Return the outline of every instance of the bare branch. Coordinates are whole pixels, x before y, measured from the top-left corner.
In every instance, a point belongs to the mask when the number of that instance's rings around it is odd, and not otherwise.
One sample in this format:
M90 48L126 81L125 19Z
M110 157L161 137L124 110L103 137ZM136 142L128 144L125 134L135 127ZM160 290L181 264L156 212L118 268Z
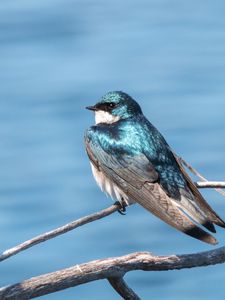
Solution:
M225 182L217 182L211 181L208 181L204 182L197 182L195 183L198 188L225 188Z
M108 280L111 285L123 299L128 300L141 300L137 294L128 286L122 277L112 277L108 279Z
M181 163L186 167L195 175L200 178L203 182L208 182L208 180L195 169L184 160L183 158L176 156ZM216 191L222 195L225 196L225 191L224 191L220 188L215 188Z
M198 177L203 181L207 181L208 180L195 169L189 164L181 157L178 157L178 158L182 164L190 170L194 175Z
M101 211L82 218L74 221L56 229L40 235L24 242L18 245L3 252L0 256L0 262L5 260L13 256L34 246L41 243L73 230L76 229L76 228L103 218L108 216L112 214L119 209L120 209L119 205L115 204ZM195 183L198 188L206 188L225 187L225 182L199 182Z
M12 256L16 255L16 254L34 246L41 243L73 230L76 228L86 224L92 222L99 220L112 214L120 208L119 205L115 204L101 211L79 219L72 222L61 227L43 234L33 238L23 243L5 251L0 255L0 261L2 261Z
M200 267L218 264L225 262L225 247L214 250L195 254L183 255L161 256L154 256L147 252L133 253L125 256L94 261L52 273L33 278L12 286L5 287L0 289L0 299L7 299L11 300L22 299L31 299L83 284L94 281L116 277L123 277L128 272L137 270L150 271L158 271L177 270L189 268Z
M126 273L135 270L152 271L173 270L213 265L225 262L225 247L212 251L196 254L158 257L154 256L149 253L134 253L126 256L95 261L80 265L75 266L71 268L33 278L12 286L6 287L0 289L0 299L30 299L56 292L61 290L90 282L96 280L107 279L114 289L125 299L139 300L140 299L130 287L126 283L123 278ZM4 252L0 256L0 262L31 247L68 232L76 228L86 224L106 217L112 214L120 208L119 204L115 204L101 211L82 218L65 225L61 227L38 236ZM198 188L214 188L225 187L225 182L207 182L205 178L183 160L179 158L182 163L187 167L196 175L204 181L195 183ZM223 194L225 195L225 191L219 190Z

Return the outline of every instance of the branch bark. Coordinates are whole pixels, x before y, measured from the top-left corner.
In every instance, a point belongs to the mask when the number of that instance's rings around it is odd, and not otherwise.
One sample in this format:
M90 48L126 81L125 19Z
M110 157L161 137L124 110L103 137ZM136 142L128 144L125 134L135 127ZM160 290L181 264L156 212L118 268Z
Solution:
M98 280L113 278L121 278L128 272L137 270L148 271L161 271L176 270L213 265L223 263L225 262L225 246L216 250L194 254L184 255L160 256L155 256L147 252L143 252L133 253L125 256L105 259L90 262L52 273L33 278L17 284L0 289L0 299L16 300L17 299L31 299L76 286Z
M79 219L65 225L56 229L40 235L24 242L24 243L18 245L3 252L0 256L0 262L6 260L6 259L11 257L36 245L42 243L46 241L54 238L58 236L66 233L86 224L99 220L112 214L120 208L119 204L115 204L103 210L90 215Z
M184 166L191 172L196 176L202 180L204 182L208 182L208 180L194 168L189 164L181 157L176 156L183 166ZM217 192L224 196L225 196L225 191L221 189L220 185L219 188L215 187L214 187Z
M108 216L119 210L120 208L119 204L115 204L99 212L94 213L90 215L79 219L65 225L56 229L40 235L35 237L20 244L3 252L0 256L0 262L5 260L11 257L32 247L36 245L44 242L66 233L86 224L99 220ZM211 182L197 182L195 183L198 188L206 188L225 187L225 182L215 182L209 181Z
M153 271L178 270L179 269L199 267L213 265L225 262L225 247L215 250L196 254L171 256L155 256L146 252L133 253L126 256L95 261L80 265L75 266L71 268L33 278L12 286L4 287L0 289L0 299L31 299L65 289L97 280L107 279L114 289L125 299L137 300L141 299L136 294L126 283L123 278L126 273L134 270ZM0 262L27 249L63 234L88 223L99 220L112 214L120 208L119 204L115 204L103 210L72 222L61 227L43 234L31 239L4 252L0 256ZM183 160L179 158L182 164L186 166L191 172L199 177L204 181L195 183L198 188L214 188L225 196L225 191L217 188L225 188L225 182L209 182L200 174Z
M141 300L137 294L129 287L122 277L110 277L112 278L108 278L108 280L111 285L118 294L125 300Z
M217 188L215 189L220 188L225 188L225 182L219 182L209 181L206 181L202 182L197 182L195 183L198 189L199 188Z

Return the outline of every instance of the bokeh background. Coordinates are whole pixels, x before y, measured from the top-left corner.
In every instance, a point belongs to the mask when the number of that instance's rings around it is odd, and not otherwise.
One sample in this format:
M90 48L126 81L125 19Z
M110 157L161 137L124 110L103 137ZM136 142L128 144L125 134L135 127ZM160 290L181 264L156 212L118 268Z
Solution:
M0 7L0 226L1 237L0 252L36 235L64 224L72 220L107 207L112 202L97 187L92 177L83 142L83 135L86 128L93 124L93 115L83 107L93 104L105 93L112 90L123 90L138 100L146 115L163 134L174 150L211 180L225 180L225 140L224 136L225 126L224 118L225 112L225 2L221 0L180 1L176 0L105 1L101 0L19 0L15 1L1 0ZM197 252L213 248L179 233L137 206L129 208L125 217L117 214L35 247L0 264L0 286L11 284L27 278L96 259L126 254L135 251L150 251L158 255ZM224 265L214 267L170 272L153 273L133 272L126 276L127 281L143 299L164 299L197 300L225 299L224 277ZM112 300L120 298L104 280L44 297L42 299L79 299ZM212 191L203 191L206 198L224 219L225 205L224 198ZM225 231L219 228L217 236L222 246L225 242Z

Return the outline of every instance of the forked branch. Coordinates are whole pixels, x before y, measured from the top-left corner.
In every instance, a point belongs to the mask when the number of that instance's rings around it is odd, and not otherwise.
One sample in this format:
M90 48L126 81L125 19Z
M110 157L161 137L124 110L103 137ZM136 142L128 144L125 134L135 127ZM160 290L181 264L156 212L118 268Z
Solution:
M31 299L90 282L103 279L107 279L111 285L124 300L137 300L141 299L137 295L126 283L123 278L126 273L134 270L153 271L175 270L213 265L225 262L225 247L212 251L188 255L156 256L146 252L133 253L126 256L99 260L80 265L75 266L71 268L33 278L17 284L0 289L0 299ZM112 214L120 208L118 204L114 204L106 209L74 221L61 227L33 238L4 252L0 256L0 262L27 249L68 232L88 223L99 220ZM198 188L214 188L223 195L225 195L224 191L219 188L225 188L225 182L209 182L200 174L183 160L179 158L182 164L186 166L192 172L204 181L195 183Z
M27 280L18 284L0 289L0 299L8 299L12 300L21 299L31 299L83 284L98 280L113 278L122 278L127 273L131 271L141 270L144 271L158 271L177 270L189 268L200 267L218 264L225 262L225 247L216 250L194 254L184 255L160 256L155 256L147 252L133 253L125 256L94 261L69 268L49 274L44 275ZM122 291L117 282L110 280L110 282L113 286L120 294L125 299L138 299L138 296L126 286L125 282L122 282ZM129 292L133 292L133 296L129 297L122 294L126 287Z
M0 256L0 262L5 260L13 256L34 246L49 240L66 233L86 224L99 220L108 216L119 210L120 208L119 204L115 204L103 210L87 216L74 221L56 229L40 235L35 237L20 244L3 252ZM225 187L225 182L197 182L196 185L199 188L206 188Z

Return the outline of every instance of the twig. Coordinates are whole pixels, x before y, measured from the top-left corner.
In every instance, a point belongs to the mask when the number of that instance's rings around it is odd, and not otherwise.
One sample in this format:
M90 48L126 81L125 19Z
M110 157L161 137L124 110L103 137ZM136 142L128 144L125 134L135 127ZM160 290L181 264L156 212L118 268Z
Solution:
M195 183L198 188L225 188L225 182L217 182L211 181L208 181L204 182L197 182Z
M125 300L141 300L137 294L129 287L122 277L112 277L108 279L108 280L111 285L120 296Z
M150 271L161 271L176 270L206 266L218 264L225 262L225 247L210 251L194 254L185 255L159 256L154 256L147 252L133 253L125 256L94 261L67 269L44 275L27 280L12 286L5 287L0 289L0 299L10 300L23 299L31 299L83 284L94 281L116 277L122 277L128 272L137 270Z
M135 293L126 283L123 278L127 272L137 270L152 271L171 270L204 266L217 264L225 262L225 247L212 251L203 253L188 255L160 257L153 256L149 253L134 253L123 257L119 257L110 259L100 260L77 266L50 274L47 274L39 277L33 278L18 284L0 289L0 299L30 299L89 282L106 278L116 291L125 299L137 300L141 299ZM101 211L82 218L65 225L61 227L38 236L27 241L4 252L0 256L0 262L31 247L68 232L78 227L103 218L112 214L120 208L118 204L115 204ZM212 188L225 187L225 182L207 182L205 178L183 160L179 160L196 175L204 181L195 183L198 188ZM219 190L221 193L225 195L224 191Z
M74 221L56 229L40 235L24 242L18 245L3 252L0 256L0 262L5 260L13 256L34 246L41 243L73 230L81 226L86 224L103 218L108 216L112 214L120 208L119 205L115 204L101 211L82 218ZM217 186L225 186L225 182L197 182L196 185L199 188L214 188Z
M200 178L203 182L207 182L208 180L195 169L190 165L181 157L176 156L181 163L186 167L196 176ZM219 188L215 188L216 191L222 195L225 196L225 191L223 191L223 190Z
M3 252L0 256L0 262L3 261L8 258L15 255L20 252L51 239L75 229L76 228L86 224L94 221L99 220L112 214L120 208L119 205L115 204L99 212L90 215L79 219L72 222L54 230L48 232L40 235L29 240L21 244L7 250Z

